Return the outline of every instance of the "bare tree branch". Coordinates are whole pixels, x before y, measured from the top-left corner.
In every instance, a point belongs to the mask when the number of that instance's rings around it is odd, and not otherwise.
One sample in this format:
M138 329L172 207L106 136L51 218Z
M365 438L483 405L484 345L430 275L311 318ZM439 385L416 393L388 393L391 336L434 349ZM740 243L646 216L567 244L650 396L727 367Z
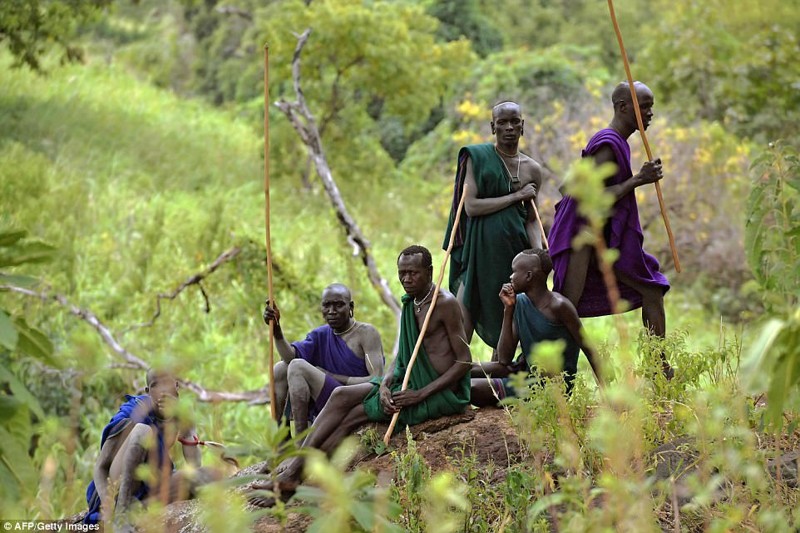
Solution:
M293 55L292 66L293 83L296 100L292 103L282 99L275 104L287 117L306 146L327 194L336 212L337 217L346 232L348 242L353 245L367 270L370 282L378 292L381 299L391 310L399 322L401 310L399 303L390 290L388 283L380 274L373 256L370 251L371 244L366 238L357 223L349 213L334 179L324 151L321 137L314 118L307 105L300 82L300 58L302 50L308 39L311 32L310 27L300 35Z
M244 9L234 6L217 6L215 9L216 12L226 15L235 15L240 17L252 23L253 18L252 13Z
M91 311L78 307L70 302L62 295L36 291L11 285L0 285L0 292L6 291L38 299L46 303L55 303L67 309L68 312L86 322L95 329L102 339L116 355L122 358L124 368L140 369L145 370L149 368L149 364L126 349L118 342L109 328ZM189 380L181 379L180 381L183 387L195 393L201 402L217 402L226 401L239 402L243 401L252 404L260 404L269 402L268 386L262 389L240 392L213 391Z
M132 325L121 332L119 336L123 336L130 331L145 327L152 327L161 314L161 300L166 299L173 300L182 292L187 288L193 285L197 285L204 299L206 313L210 313L210 304L207 293L201 283L205 278L217 270L220 266L236 257L242 250L238 247L233 247L219 255L215 261L206 269L189 277L174 290L170 293L159 293L156 297L156 310L151 318L148 322Z

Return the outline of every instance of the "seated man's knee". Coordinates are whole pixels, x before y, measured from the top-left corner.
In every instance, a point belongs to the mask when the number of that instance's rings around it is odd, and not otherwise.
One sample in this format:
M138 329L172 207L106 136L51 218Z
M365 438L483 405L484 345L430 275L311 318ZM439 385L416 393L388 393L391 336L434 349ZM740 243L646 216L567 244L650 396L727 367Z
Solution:
M342 409L348 407L353 403L351 395L347 393L349 392L346 387L338 387L334 389L329 398L328 403L334 408L338 409Z
M276 381L283 381L287 379L288 365L283 361L278 361L274 366L274 376Z
M287 375L290 379L294 377L298 377L307 375L310 371L319 371L312 365L307 361L302 359L297 358L294 359L288 364Z
M157 436L151 426L141 423L137 423L131 431L126 440L125 455L124 461L129 460L132 455L142 455L141 459L145 461L148 452L158 446L157 441Z

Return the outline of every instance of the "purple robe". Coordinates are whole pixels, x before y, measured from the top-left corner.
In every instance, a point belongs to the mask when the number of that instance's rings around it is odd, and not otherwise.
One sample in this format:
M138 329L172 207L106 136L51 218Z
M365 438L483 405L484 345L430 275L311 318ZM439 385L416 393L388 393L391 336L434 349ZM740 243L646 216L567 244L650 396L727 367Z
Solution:
M613 268L645 284L658 286L665 292L670 289L669 282L660 271L657 259L643 250L643 235L639 219L635 192L633 191L617 200L612 209L612 215L604 227L604 235L607 247L619 250L619 257ZM576 199L566 196L556 204L554 222L549 236L550 252L553 262L555 291L563 292L573 239L586 221L578 214ZM630 145L618 132L610 128L601 130L592 137L582 153L583 158L591 157L604 145L609 145L613 150L618 168L617 173L606 181L606 187L622 183L633 175L630 163ZM593 253L588 270L585 287L577 306L578 315L586 318L612 314L606 286ZM629 309L639 308L642 304L642 297L637 291L616 278L621 297L629 303Z
M315 366L336 374L353 377L370 376L365 360L357 356L340 337L335 334L329 325L325 325L311 331L304 340L292 343L296 351L296 356ZM314 405L309 407L309 416L312 417L317 415L325 405L334 389L342 385L340 382L326 374L325 384Z

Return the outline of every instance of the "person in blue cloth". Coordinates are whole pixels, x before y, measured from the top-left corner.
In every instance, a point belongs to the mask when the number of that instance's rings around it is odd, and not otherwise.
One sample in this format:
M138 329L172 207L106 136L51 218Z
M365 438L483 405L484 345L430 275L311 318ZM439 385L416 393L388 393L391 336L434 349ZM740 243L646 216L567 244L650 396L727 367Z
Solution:
M87 524L96 524L104 520L113 520L115 531L133 531L125 516L135 499L144 502L150 497L158 497L163 493L172 501L191 497L199 484L207 481L210 472L200 468L201 458L197 445L198 439L193 428L180 428L177 420L169 415L178 397L178 382L173 375L151 369L147 373L145 394L136 396L126 395L126 400L102 431L100 453L94 468L93 481L89 484L86 495L89 509L83 520ZM175 472L169 450L176 440L181 440L185 461L197 469L194 476L188 476L181 472ZM153 486L137 478L136 469L143 464L149 465L155 474L154 479L166 481L167 487L160 483Z
M321 313L327 324L310 331L304 340L290 343L285 339L280 324L280 313L267 300L263 315L266 325L274 320L275 344L282 359L274 367L275 389L277 406L276 413L280 416L290 412L294 421L297 436L307 429L310 420L318 415L336 387L365 383L374 377L384 375L384 356L380 334L373 325L354 320L354 305L349 288L337 282L324 289L321 299Z
M563 363L567 393L571 392L577 369L579 351L583 350L599 382L603 383L595 352L586 344L582 332L582 325L575 308L570 301L560 294L550 291L547 286L548 276L552 269L552 262L548 253L541 249L530 249L520 253L513 259L510 283L504 284L499 295L504 308L503 321L498 349L498 362L476 363L472 372L471 389L471 404L478 406L495 405L504 398L514 396L514 390L509 384L509 375L514 372L530 372L529 356L539 342L545 341L564 340ZM517 345L521 345L521 352L515 360L514 355Z

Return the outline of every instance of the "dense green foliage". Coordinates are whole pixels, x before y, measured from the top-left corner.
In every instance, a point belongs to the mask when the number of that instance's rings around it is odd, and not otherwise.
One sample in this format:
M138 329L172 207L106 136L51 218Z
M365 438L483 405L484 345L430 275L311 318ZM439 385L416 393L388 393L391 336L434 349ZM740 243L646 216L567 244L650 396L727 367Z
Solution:
M518 99L526 114L524 149L555 172L543 187L541 212L548 226L560 184L591 133L609 121L609 90L623 75L604 2L486 1L385 0L159 1L117 2L90 27L76 24L106 2L39 2L56 20L14 18L8 1L0 7L0 42L7 39L9 21L36 34L34 19L66 37L76 28L88 64L58 66L58 51L42 56L49 34L0 52L0 283L63 297L95 314L125 348L150 364L164 364L208 389L237 391L261 388L267 381L267 335L259 314L266 292L262 174L263 44L269 44L271 101L295 99L290 67L298 33L313 29L300 63L302 88L321 133L326 156L346 203L372 244L371 251L394 294L397 251L414 242L430 247L438 270L457 150L461 144L490 140L490 106L499 99ZM329 462L316 456L312 468L322 483L304 494L318 528L455 531L546 530L554 519L569 530L647 530L670 521L669 484L655 484L644 474L647 455L663 442L690 437L701 454L688 484L701 496L681 509L689 528L797 528L797 493L764 473L765 460L797 444L797 384L800 379L798 164L797 13L789 5L770 1L762 8L726 1L673 3L634 1L617 6L635 73L655 89L657 117L647 135L667 170L663 185L685 272L675 276L653 192L637 190L647 248L661 259L675 287L666 298L670 337L663 343L637 336L639 313L584 322L617 378L604 397L583 378L569 403L551 385L512 410L527 455L497 486L466 452L454 458L452 472L430 473L413 444L395 457L399 482L384 491L364 472L344 473L349 447ZM81 511L101 428L126 394L143 387L143 372L130 369L90 325L55 300L2 290L0 296L0 483L0 516L58 517ZM394 316L380 301L347 241L294 128L278 110L271 107L272 230L276 293L287 337L294 340L319 323L318 294L332 280L353 288L357 318L377 325L388 353L395 336ZM283 432L268 422L265 406L199 403L191 410L204 438L226 443L246 465L263 459L277 465ZM202 497L212 532L250 523L237 498L216 487ZM161 300L161 314L150 326L159 293L169 293L231 248L239 254L172 300ZM653 375L645 355L665 348L681 372L671 384ZM767 392L770 423L784 433L767 434L758 395ZM596 199L597 176L585 169L586 193ZM634 168L644 160L636 135L631 138ZM45 68L47 77L14 67L22 61ZM742 352L748 379L743 385L737 372ZM729 488L723 504L714 497L721 486ZM489 356L476 340L473 356Z
M76 26L96 18L102 9L110 4L111 0L7 0L0 4L0 43L5 43L15 58L15 66L25 65L38 71L41 67L41 57L52 47L57 47L62 53L61 62L71 62L83 59L83 49L73 43Z

